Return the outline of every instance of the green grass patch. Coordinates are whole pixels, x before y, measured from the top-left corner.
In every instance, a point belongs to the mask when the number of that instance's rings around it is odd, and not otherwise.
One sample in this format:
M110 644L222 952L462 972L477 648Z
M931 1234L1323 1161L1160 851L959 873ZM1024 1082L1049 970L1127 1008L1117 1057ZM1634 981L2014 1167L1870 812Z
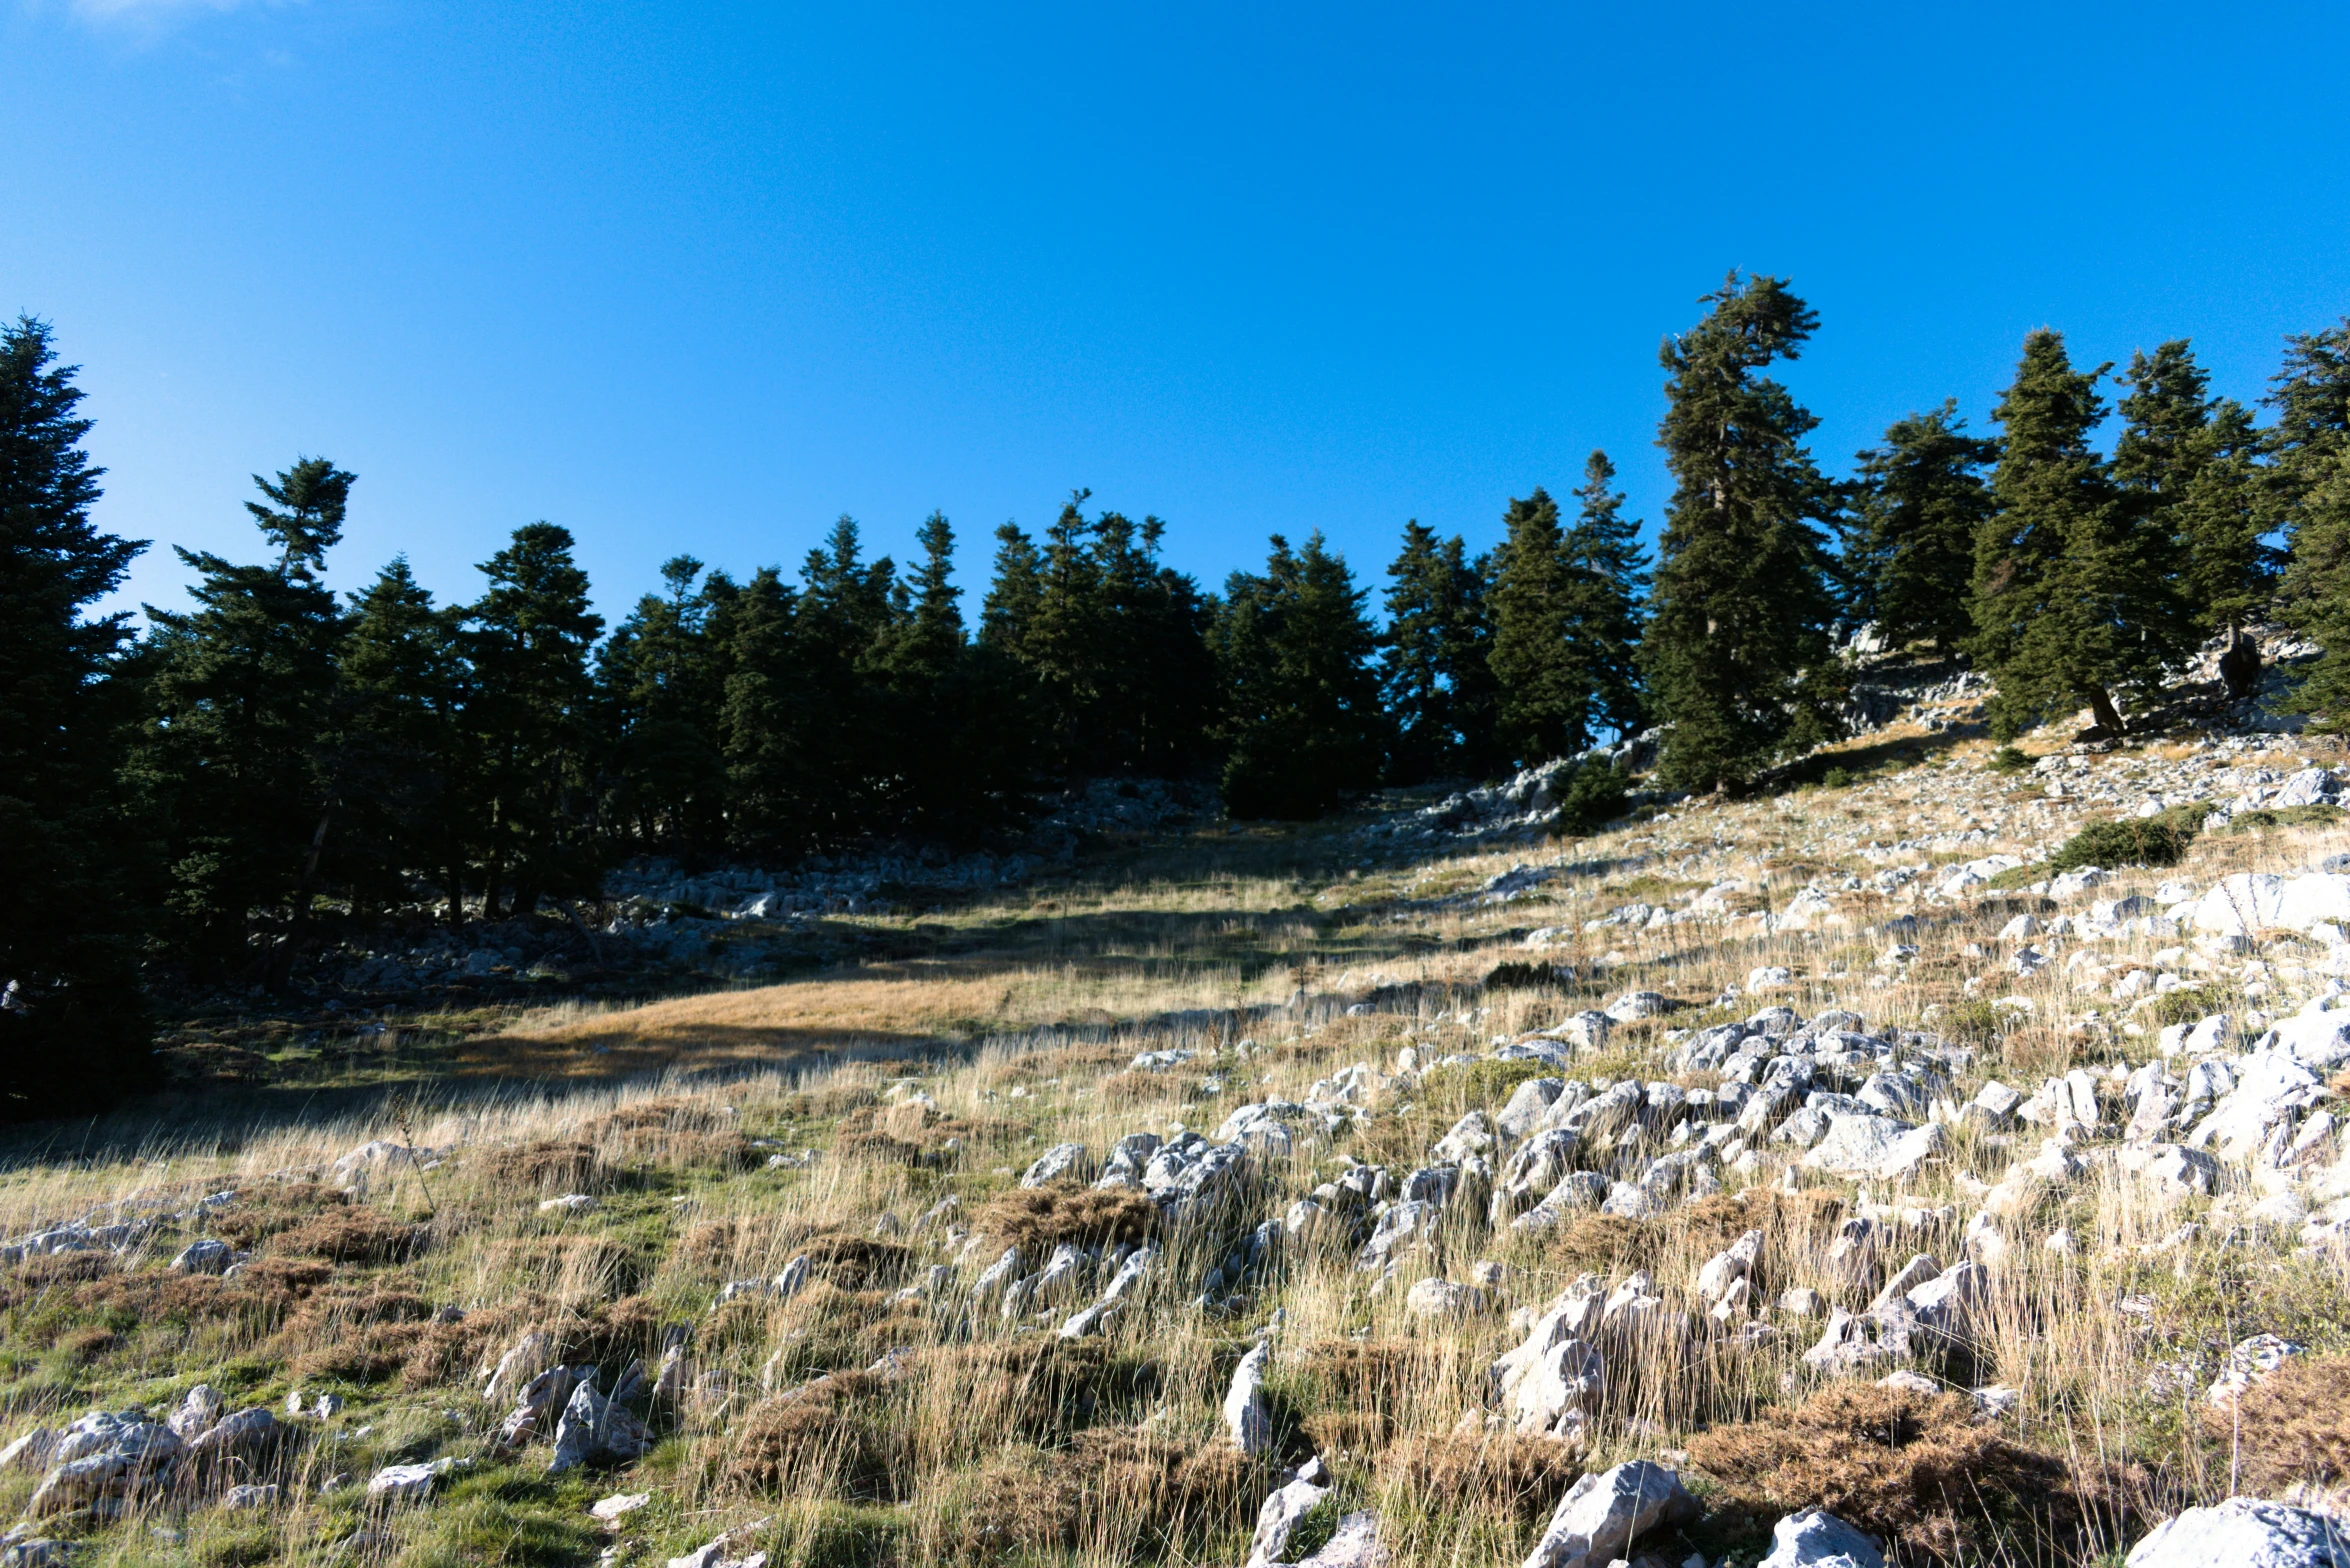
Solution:
M2221 831L2227 835L2284 828L2329 825L2340 822L2345 814L2342 807L2326 804L2309 804L2279 808L2266 808L2235 814Z

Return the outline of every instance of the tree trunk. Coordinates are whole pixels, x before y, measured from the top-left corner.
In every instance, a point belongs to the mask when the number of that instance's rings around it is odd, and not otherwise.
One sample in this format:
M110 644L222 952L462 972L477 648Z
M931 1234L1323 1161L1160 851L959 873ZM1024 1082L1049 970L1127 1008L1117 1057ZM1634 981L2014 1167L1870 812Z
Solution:
M312 887L331 820L331 811L322 809L297 884L289 929L270 956L264 978L265 989L274 994L285 991L290 975L290 968L307 928Z
M2125 732L2125 725L2108 692L2102 685L2094 685L2088 688L2089 703L2096 725L2111 735L2119 735Z
M455 864L451 864L444 873L447 902L446 917L449 928L452 932L462 932L465 923L463 900L463 881L461 871Z

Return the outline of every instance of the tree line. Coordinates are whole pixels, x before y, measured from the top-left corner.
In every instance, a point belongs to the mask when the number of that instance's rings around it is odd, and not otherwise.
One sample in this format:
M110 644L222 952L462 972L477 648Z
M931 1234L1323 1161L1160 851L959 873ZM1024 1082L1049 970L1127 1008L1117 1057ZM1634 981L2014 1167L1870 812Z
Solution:
M640 853L768 862L885 841L975 845L1018 826L1054 786L1101 775L1213 781L1236 816L1313 817L1376 785L1492 777L1664 723L1660 780L1692 791L1734 786L1840 732L1847 694L1837 632L1867 622L1885 644L1965 658L1992 677L1999 734L2085 707L2114 732L2161 677L2216 634L2231 638L2223 669L2245 691L2259 675L2246 627L2279 620L2323 647L2302 692L2324 723L2349 715L2350 323L2288 339L2265 423L2217 395L2185 339L2134 355L2126 369L2075 366L2058 332L2030 333L1989 435L1970 434L1954 400L1896 421L1842 481L1824 475L1805 442L1818 421L1771 374L1817 331L1817 315L1779 278L1733 275L1661 352L1668 402L1658 439L1673 485L1651 562L1606 454L1593 452L1565 510L1542 488L1507 504L1502 539L1487 553L1408 522L1380 604L1321 536L1272 539L1265 563L1208 591L1161 559L1165 524L1068 502L1042 533L999 527L984 598L966 614L948 519L923 524L915 563L870 558L848 517L799 566L736 577L684 555L608 630L565 528L531 522L488 558L469 602L439 603L400 558L340 599L323 582L357 479L322 457L256 480L257 562L183 550L192 608L92 616L145 545L101 532L81 394L39 320L0 329L0 833L18 875L0 915L0 1015L9 1106L47 1109L138 1078L144 977L284 988L323 908L364 916L429 901L452 924L544 909L574 914L616 859ZM1617 809L1621 784L1606 766L1583 765L1563 793L1586 821ZM2110 455L2092 440L2119 413Z

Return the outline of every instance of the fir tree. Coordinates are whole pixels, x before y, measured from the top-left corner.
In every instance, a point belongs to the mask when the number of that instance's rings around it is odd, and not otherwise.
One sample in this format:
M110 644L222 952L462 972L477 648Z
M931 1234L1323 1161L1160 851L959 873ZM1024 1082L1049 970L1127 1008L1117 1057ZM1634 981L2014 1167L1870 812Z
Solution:
M609 784L611 822L640 847L676 854L695 865L722 849L725 832L724 762L718 744L726 675L725 645L709 631L714 595L697 586L704 570L702 562L681 554L662 566L663 593L644 596L598 651L597 676L613 760ZM719 594L732 585L714 577L712 587Z
M1237 817L1309 818L1325 814L1348 792L1376 785L1385 746L1385 717L1379 706L1377 676L1371 663L1378 639L1363 610L1363 599L1343 559L1330 553L1317 532L1298 553L1276 534L1264 574L1233 573L1210 633L1227 700L1219 735L1229 750L1222 778L1226 807Z
M604 623L589 607L587 574L576 564L569 530L542 520L516 529L508 546L479 566L489 588L466 612L466 646L474 677L464 717L470 832L480 870L485 918L498 918L503 890L512 886L511 913L528 914L547 894L565 898L594 895L602 871L594 821L593 688L588 657Z
M1031 717L1044 768L1064 778L1131 773L1175 778L1204 762L1206 731L1215 710L1214 669L1205 644L1207 609L1194 582L1157 560L1165 524L1149 516L1138 526L1114 511L1088 521L1080 509L1090 493L1080 489L1062 509L1040 547L1011 524L999 530L995 580L985 604L981 642L1016 672L1021 709Z
M1576 634L1591 691L1590 710L1595 725L1623 738L1639 730L1646 719L1646 706L1638 666L1649 558L1638 542L1640 522L1622 517L1625 496L1613 488L1617 470L1603 451L1595 449L1587 458L1584 484L1575 491L1579 513L1566 538L1566 556L1580 583Z
M167 825L168 910L176 922L180 946L199 976L252 976L281 989L304 934L338 800L340 739L338 660L345 623L333 595L318 578L325 551L339 538L353 477L324 459L303 459L272 481L254 477L269 504L245 503L280 558L271 565L238 565L209 553L175 551L198 574L192 614L146 608L152 626L155 719L140 764Z
M1485 610L1486 560L1468 561L1460 536L1442 540L1416 520L1407 522L1401 551L1388 570L1390 585L1385 594L1389 628L1382 638L1381 693L1395 733L1388 775L1394 783L1413 784L1444 776L1481 776L1499 764L1494 728L1495 690L1489 661L1490 629Z
M333 765L345 818L329 845L334 878L349 889L355 913L405 901L410 871L423 870L441 882L452 926L462 922L464 841L451 763L457 752L465 676L454 616L436 607L402 555L382 569L374 583L351 599L338 667L339 752Z
M2281 620L2320 645L2321 657L2303 669L2295 686L2296 699L2313 715L2313 727L2332 734L2350 730L2350 317L2333 327L2288 338L2286 357L2267 400L2280 416L2267 441L2274 459L2264 497L2263 521L2288 533L2290 553L2277 602Z
M74 367L58 366L47 324L21 317L0 330L0 834L10 870L9 895L0 906L0 1116L51 1115L94 1107L150 1081L151 1060L137 982L133 829L120 784L136 683L125 677L126 615L88 617L87 607L117 587L143 544L102 533L89 521L102 476L82 448L92 423L80 414Z
M1977 628L1971 650L1999 687L1989 709L1995 734L2004 739L2075 704L2087 704L2100 727L2117 734L2124 723L2112 697L2117 690L2150 686L2191 643L2194 629L2171 576L2176 553L2166 529L2122 492L2088 439L2107 410L2095 387L2108 365L2083 373L2072 368L2060 334L2042 328L2028 335L2016 379L1994 412L2004 429L2001 458L1993 479L1995 509L1978 534L1973 585Z
M2264 611L2272 594L2280 556L2264 539L2259 439L2248 410L2232 399L2209 397L2207 377L2184 339L2162 343L2152 356L2137 352L2122 382L2132 390L2118 404L2125 423L2115 447L2112 474L2141 520L2171 536L2177 591L2198 635L2227 634L2230 645L2221 663L2234 696L2245 697L2256 686L2259 672L2258 648L2241 630Z
M1741 780L1781 753L1834 735L1841 696L1828 646L1832 605L1820 524L1832 511L1830 491L1801 440L1817 423L1779 384L1757 373L1779 359L1793 359L1816 327L1816 316L1780 279L1733 276L1705 301L1709 313L1690 333L1663 345L1669 407L1659 434L1676 487L1668 508L1641 661L1651 699L1672 728L1661 770L1674 785L1701 790Z
M801 745L806 713L798 697L805 684L793 633L798 595L775 568L761 568L745 583L730 605L724 628L728 672L721 714L720 751L725 763L729 842L736 852L753 859L781 859L805 852L816 840L810 776Z
M1954 399L1937 409L1911 414L1888 427L1882 446L1861 451L1853 492L1854 524L1848 534L1844 562L1855 619L1872 623L1885 647L1896 649L1929 640L1938 656L1949 657L1969 638L1974 627L1964 586L1972 574L1976 535L1993 508L1983 470L1998 457L1998 442L1968 435Z
M1493 630L1489 660L1498 692L1498 732L1504 751L1523 767L1582 750L1589 742L1596 681L1583 635L1583 615L1590 597L1584 574L1571 560L1555 502L1538 486L1527 499L1513 500L1505 513L1505 538L1495 553L1488 609Z

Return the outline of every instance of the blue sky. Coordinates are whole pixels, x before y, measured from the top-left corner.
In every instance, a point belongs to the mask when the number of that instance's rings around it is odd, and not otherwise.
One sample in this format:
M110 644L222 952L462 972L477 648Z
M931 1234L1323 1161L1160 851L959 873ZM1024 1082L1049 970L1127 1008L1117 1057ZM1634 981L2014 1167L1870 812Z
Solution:
M678 550L737 571L798 559L843 510L900 557L933 507L956 522L974 604L997 523L1044 524L1069 488L1169 520L1169 557L1210 584L1262 556L1267 533L1324 530L1374 582L1407 516L1489 543L1509 495L1574 485L1589 447L1607 447L1652 526L1662 505L1657 344L1733 266L1791 276L1824 325L1789 381L1822 421L1814 449L1833 470L1903 412L1955 395L1980 428L2027 329L2054 324L2091 363L2190 334L2226 392L2257 396L2284 335L2350 312L2350 161L2341 154L2350 7L2330 5L1695 5L1496 7L691 7L361 0L0 0L0 141L10 173L0 225L0 309L45 315L84 374L112 530L156 541L125 598L179 602L172 542L255 559L245 476L322 452L362 475L334 579L353 587L402 549L442 595L468 595L506 530L542 516L573 528L607 614L622 610Z

